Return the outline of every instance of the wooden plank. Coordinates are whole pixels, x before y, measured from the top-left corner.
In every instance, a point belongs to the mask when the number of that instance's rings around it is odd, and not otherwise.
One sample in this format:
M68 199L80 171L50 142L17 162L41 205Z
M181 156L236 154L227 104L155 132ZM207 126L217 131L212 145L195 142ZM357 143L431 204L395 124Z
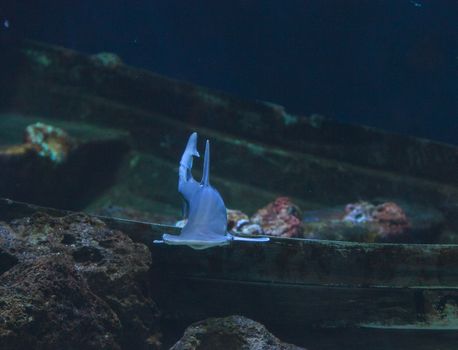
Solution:
M456 288L458 284L458 245L448 245L418 244L414 245L400 244L372 244L292 239L273 239L267 244L250 244L235 242L230 246L201 251L194 251L187 247L152 246L153 259L169 275L173 275L177 278L200 278L267 283L277 283L306 285L362 287L419 288Z
M316 327L355 327L361 324L381 321L386 322L394 320L411 324L417 322L415 298L416 291L407 289L351 288L290 285L273 283L258 283L222 280L164 277L155 297L166 319L194 321L211 317L218 317L230 314L239 314L268 323L281 323L297 325L301 325L305 328Z
M359 328L369 330L379 330L404 332L415 331L422 333L458 331L458 307L456 300L458 293L455 289L430 290L411 288L355 288L320 286L290 285L279 283L259 283L235 281L191 278L179 278L165 274L157 282L160 287L155 290L155 299L162 311L166 320L192 322L210 317L221 317L231 314L241 314L271 325L286 324L296 328L311 329L322 329L337 328L344 329Z
M171 120L189 123L196 127L205 128L257 143L261 143L351 164L457 185L458 181L455 175L458 169L458 148L437 143L393 134L370 128L344 124L319 117L302 117L289 114L282 107L268 103L234 98L226 94L172 79L121 64L112 66L102 64L95 58L61 48L26 41L20 43L0 42L0 47L6 54L2 56L3 67L8 67L10 79L1 81L8 84L3 90L14 88L14 97L9 94L0 103L4 108L26 108L31 105L38 104L53 89L70 92L76 95L90 95L150 114L150 123L155 121L153 114L162 115ZM130 114L111 116L110 123L112 127L124 125L136 125ZM58 109L59 118L73 118L83 120L88 117L83 113L74 113L69 106ZM77 99L64 101L74 106L79 103ZM31 92L38 82L44 87Z
M458 187L431 180L427 180L387 171L381 171L354 164L337 161L327 157L321 157L305 153L289 151L266 144L258 143L232 137L214 130L197 126L202 141L206 138L212 139L212 171L215 176L264 190L294 197L318 205L337 205L357 200L361 198L402 198L408 201L423 203L430 205L440 205L453 196L458 197ZM134 107L128 107L115 102L57 87L47 87L41 82L32 82L22 97L16 97L21 100L22 110L27 113L36 113L59 119L66 115L75 120L84 114L84 120L118 127L130 131L132 146L143 153L150 152L154 155L175 165L182 151L183 142L196 127L154 112L145 112ZM230 189L223 188L221 192L224 198L230 196ZM169 172L164 178L176 177L176 173ZM138 172L136 176L147 176ZM258 177L254 174L266 174ZM251 207L252 212L257 208Z
M267 243L255 243L233 242L230 246L201 250L194 250L188 247L159 245L153 244L153 239L159 239L164 231L176 235L179 231L176 227L96 216L112 228L122 230L134 240L146 244L151 248L153 259L153 266L158 266L162 274L176 278L219 280L258 283L272 283L285 285L345 287L366 288L407 288L431 290L440 289L453 289L458 287L458 245L420 244L381 244L277 238L273 238ZM38 211L60 216L67 215L71 212L31 205L4 199L0 199L0 219L7 221L20 217L29 216Z

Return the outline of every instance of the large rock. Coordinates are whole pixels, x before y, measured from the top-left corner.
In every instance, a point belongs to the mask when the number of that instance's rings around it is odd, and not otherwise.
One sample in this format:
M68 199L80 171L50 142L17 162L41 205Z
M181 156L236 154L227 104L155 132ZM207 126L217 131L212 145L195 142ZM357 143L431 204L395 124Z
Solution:
M88 286L82 277L76 270L71 260L64 255L57 254L39 258L35 261L17 265L0 277L0 293L2 297L0 304L0 348L7 349L120 349L119 340L121 333L121 325L117 316L103 300L91 292Z
M202 321L193 324L187 328L183 336L170 350L209 350L214 349L237 350L299 350L304 348L282 342L268 331L263 325L247 318L235 315L223 318L212 318Z
M61 257L67 260L59 265L48 265L46 284L51 286L50 292L36 293L33 302L43 308L43 313L50 312L46 307L49 298L53 295L64 305L72 304L72 288L59 288L55 290L51 288L59 280L60 276L55 270L61 271L61 265L69 271L68 275L73 279L64 283L74 285L76 294L92 295L95 300L107 309L106 315L114 315L115 323L107 328L98 326L94 328L100 337L114 340L107 348L138 349L154 349L159 347L159 312L155 304L151 299L148 292L148 273L151 262L151 256L149 250L145 245L132 242L130 238L122 232L109 229L102 221L86 215L78 214L61 217L54 217L44 214L36 214L31 217L23 218L0 226L0 272L6 271L0 278L4 278L18 269L34 269L44 259L51 257ZM65 333L58 327L51 327L53 321L45 317L31 329L30 337L34 337L38 334L45 334L49 337L58 338L53 333ZM98 316L104 318L103 313L81 313L76 310L72 317L76 319L74 333L83 338L87 332L84 327L79 329L81 315ZM11 335L4 337L14 331L13 323L0 323L0 349L3 342L10 341ZM16 304L3 305L5 312L22 304L22 299L18 299ZM33 285L40 282L29 280L31 287L41 291L41 285ZM33 316L32 310L24 309L24 318ZM65 309L64 314L57 317L65 322ZM18 276L18 283L27 283ZM6 284L7 292L13 286ZM95 348L104 348L99 344ZM65 323L60 327L68 327ZM20 346L12 349L22 349ZM94 323L100 322L95 318Z

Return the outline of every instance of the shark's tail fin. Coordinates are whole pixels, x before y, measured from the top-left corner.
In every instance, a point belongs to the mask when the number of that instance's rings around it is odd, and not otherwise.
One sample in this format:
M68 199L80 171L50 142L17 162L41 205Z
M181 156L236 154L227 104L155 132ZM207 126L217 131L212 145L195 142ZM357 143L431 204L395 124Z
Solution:
M198 133L194 132L190 135L184 152L181 161L187 165L192 166L192 156L199 157L199 153L197 150L197 134Z
M193 181L191 169L193 164L193 157L199 157L199 153L197 150L197 133L193 132L190 136L188 140L187 144L180 161L179 172L179 185L192 180Z
M201 182L201 185L205 186L209 186L209 178L210 158L210 144L208 139L206 142L206 144L204 157L203 174Z

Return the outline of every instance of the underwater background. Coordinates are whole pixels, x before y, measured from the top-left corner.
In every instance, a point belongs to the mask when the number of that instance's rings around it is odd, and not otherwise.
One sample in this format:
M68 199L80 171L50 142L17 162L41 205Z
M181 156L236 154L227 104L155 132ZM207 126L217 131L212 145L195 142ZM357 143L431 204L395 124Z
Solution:
M0 7L0 20L9 22L8 29L3 25L1 31L62 46L86 53L115 52L128 64L231 93L243 97L273 102L286 106L290 112L308 115L317 113L343 121L361 123L407 134L457 144L457 103L458 5L454 0L432 1L425 0L347 1L209 1L81 1L77 2L29 1L5 1Z
M454 1L399 0L395 1L98 1L37 1L7 1L0 3L0 350L96 349L117 350L300 349L319 350L352 349L457 349L458 340L458 3Z

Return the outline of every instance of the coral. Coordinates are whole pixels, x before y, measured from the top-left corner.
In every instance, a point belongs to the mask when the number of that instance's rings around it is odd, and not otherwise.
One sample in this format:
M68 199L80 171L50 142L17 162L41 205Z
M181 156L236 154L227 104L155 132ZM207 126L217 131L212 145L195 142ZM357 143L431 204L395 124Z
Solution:
M345 208L345 215L342 220L345 221L358 224L368 223L375 232L383 238L399 235L404 233L410 229L410 224L406 214L400 206L393 202L387 202L376 205L364 201L359 203L348 204Z
M39 122L30 125L25 129L24 138L25 143L28 144L36 145L38 153L41 156L46 157L57 163L62 163L67 157L69 153L75 146L75 141L63 130L59 128Z
M264 233L260 225L258 224L253 223L248 220L239 220L236 225L232 230L234 233L242 235L263 235Z
M251 221L252 223L260 225L264 233L267 235L282 237L297 237L302 235L301 216L301 212L298 206L292 203L288 197L278 197L275 201L260 209L252 216Z
M362 201L362 202L347 204L345 207L345 215L342 220L347 221L353 223L363 223L368 222L373 220L372 214L374 210L375 206L368 202Z
M238 223L242 220L247 220L249 219L248 215L239 210L229 209L227 209L227 227L228 231L230 231L238 226Z
M404 233L410 229L410 223L404 211L400 206L393 202L386 202L376 206L372 214L373 220L377 225L379 229L379 233L383 236L399 235Z

